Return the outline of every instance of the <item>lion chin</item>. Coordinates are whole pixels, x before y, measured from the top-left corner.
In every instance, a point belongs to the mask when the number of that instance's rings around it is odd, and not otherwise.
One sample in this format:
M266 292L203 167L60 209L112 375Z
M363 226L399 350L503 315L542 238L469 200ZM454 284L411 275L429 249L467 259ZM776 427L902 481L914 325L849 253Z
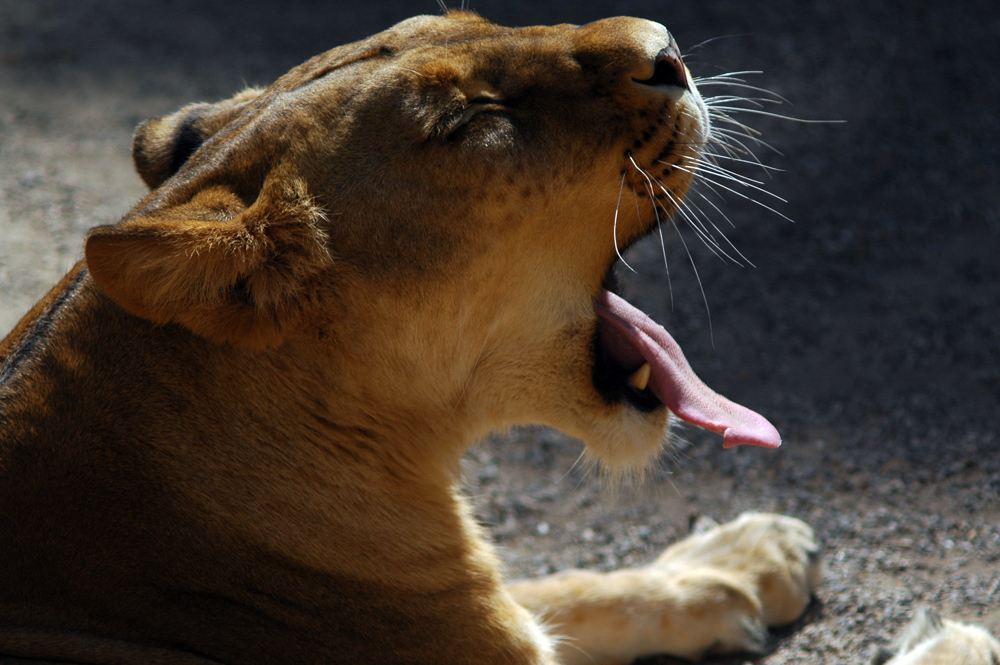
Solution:
M613 477L640 477L660 455L664 447L669 444L670 429L673 419L668 411L664 409L652 415L625 409L618 419L595 423L591 435L585 439L588 453L601 461L602 467Z
M725 445L778 446L778 434L764 418L717 395L700 381L667 331L613 292L613 270L621 251L653 231L689 191L710 130L706 108L670 34L659 23L617 17L579 26L499 27L469 12L413 18L367 39L319 54L263 89L248 89L223 102L194 104L139 126L132 146L136 169L151 191L120 222L90 231L83 260L0 342L0 658L83 663L626 663L638 656L665 652L688 658L761 647L765 628L800 617L820 577L816 541L808 525L776 515L749 515L676 544L649 567L601 573L578 571L509 586L461 491L461 456L473 441L491 431L523 423L548 423L580 438L613 474L638 473L658 455L674 418L722 434Z

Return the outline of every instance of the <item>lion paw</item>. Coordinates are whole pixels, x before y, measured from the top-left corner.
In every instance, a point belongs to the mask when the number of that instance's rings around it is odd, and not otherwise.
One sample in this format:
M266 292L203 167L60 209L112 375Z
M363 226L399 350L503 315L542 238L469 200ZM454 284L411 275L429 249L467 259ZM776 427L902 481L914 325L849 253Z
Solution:
M696 533L667 549L653 564L687 578L716 579L749 596L759 608L759 616L747 618L757 625L771 627L789 624L801 616L821 578L820 550L812 529L801 520L775 514L745 513L731 522Z
M665 653L697 661L707 654L762 650L767 627L790 623L802 614L820 577L818 550L812 530L801 521L776 515L746 514L723 526L712 525L667 549L651 566L602 573L574 570L507 586L517 602L534 614L555 635L561 636L559 655L562 663L628 663L637 657Z

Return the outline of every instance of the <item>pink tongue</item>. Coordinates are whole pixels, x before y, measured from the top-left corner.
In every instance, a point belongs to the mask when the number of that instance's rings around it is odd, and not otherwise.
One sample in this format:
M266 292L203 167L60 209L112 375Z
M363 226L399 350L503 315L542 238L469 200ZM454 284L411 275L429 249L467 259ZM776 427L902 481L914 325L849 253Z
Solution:
M777 448L781 442L779 433L764 417L715 393L699 379L686 360L678 344L665 330L646 315L615 294L603 289L594 305L602 326L602 337L606 349L617 361L638 366L642 362L637 355L651 366L650 389L671 411L684 421L723 435L725 448L743 444Z

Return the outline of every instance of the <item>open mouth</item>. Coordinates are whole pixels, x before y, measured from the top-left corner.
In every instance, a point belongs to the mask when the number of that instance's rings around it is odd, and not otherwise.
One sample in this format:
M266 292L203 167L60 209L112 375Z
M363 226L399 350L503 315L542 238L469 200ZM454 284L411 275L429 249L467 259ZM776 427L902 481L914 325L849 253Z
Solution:
M676 341L659 324L607 288L602 288L596 297L594 305L597 318L594 376L595 387L608 399L624 401L640 411L649 412L665 406L681 420L723 435L725 448L745 444L776 448L781 442L779 433L764 417L714 392L694 373Z

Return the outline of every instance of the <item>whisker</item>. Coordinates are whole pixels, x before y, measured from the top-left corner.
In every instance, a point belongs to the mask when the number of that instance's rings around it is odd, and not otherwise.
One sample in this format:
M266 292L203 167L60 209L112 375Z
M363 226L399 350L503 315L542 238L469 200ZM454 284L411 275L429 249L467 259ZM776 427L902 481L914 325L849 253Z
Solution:
M725 232L721 229L712 221L710 216L695 203L690 196L685 199L684 203L699 214L703 221L702 226L707 222L725 241L728 246L748 265L755 268L756 267L732 242L728 237ZM700 192L695 192L721 214L734 229L736 225L709 199ZM737 260L731 259L742 268L744 264Z
M732 228L736 228L735 224L732 221L718 205L703 193L699 191L695 191L696 194L715 209L729 224ZM721 197L717 191L713 189L709 183L704 183L700 181L696 184L704 184L717 196ZM725 237L724 232L723 235Z
M764 182L736 172L704 160L699 160L696 164L697 169L703 169L721 176L730 176L744 182L760 185L764 185Z
M761 110L741 107L720 106L716 106L715 109L737 112L749 113L806 124L842 124L846 122L845 120L831 120L809 119L798 118L794 117Z
M711 142L708 147L714 148L717 147L722 149L728 157L736 159L738 154L746 154L745 151L739 149L735 146L731 144L723 137L716 135L711 138Z
M734 137L731 138L717 131L711 138L711 143L706 147L710 148L703 153L703 157L713 156L728 157L734 160L740 160L739 155L743 155L748 159L742 160L755 165L763 169L766 169L765 165L757 154L752 151L744 144ZM724 148L726 155L722 155L713 149L717 146L727 146Z
M715 189L714 185L703 178L698 178L694 183L699 186L703 186L707 188L716 196L721 200L725 200L723 195L716 189ZM735 226L730 220L730 224L735 228Z
M559 480L557 484L563 482L573 471L580 463L584 458L586 454L586 449L584 448L573 463L569 468ZM586 469L583 474L586 475Z
M743 134L735 131L719 127L716 125L712 127L712 132L709 141L709 145L718 144L724 145L741 154L752 157L753 153L738 137L746 138Z
M667 173L661 178L641 167L629 153L629 161L642 177L643 187L652 202L664 262L671 291L671 308L674 303L663 229L664 222L671 224L682 245L696 279L708 319L711 340L714 348L714 330L707 294L682 224L701 241L705 248L722 261L744 266L757 267L735 245L724 229L726 223L731 228L737 227L721 207L728 194L733 194L793 224L793 219L767 203L756 192L782 203L788 201L764 187L773 174L784 170L763 163L758 154L763 149L782 156L779 150L761 138L763 134L740 119L742 113L808 124L829 124L843 121L814 120L790 116L769 110L775 105L790 102L780 94L748 83L743 77L763 73L754 69L693 78L695 85L708 89L729 88L718 95L710 95L703 98L711 127L707 139L692 140L692 135L675 142L677 163L668 163L666 155L654 162L690 174L694 179L687 197L679 197L665 184ZM760 168L763 172L756 178L741 172L747 170L736 165L747 165ZM686 145L697 146L696 157L687 156L680 147ZM638 187L632 187L637 213L641 217ZM718 214L725 223L716 224Z
M751 267L756 268L756 265L745 256L732 242L725 233L713 222L708 214L701 211L700 207L695 204L688 197L688 202L696 209L700 211L703 217L725 240L737 255ZM695 191L695 193L711 206L735 229L735 225L727 215L710 199L701 192ZM743 266L738 261L737 264Z
M738 250L728 237L690 197L679 201L667 191L659 179L654 178L661 187L666 195L670 197L685 218L691 228L696 231L714 254L721 259L720 252L728 259L740 266L744 264L729 255L715 239L715 234L706 226L705 222L721 235L726 242L739 257L749 265L753 266L752 262ZM758 184L764 184L708 160L715 154L703 152L700 156L696 158L690 167L674 165L682 170L695 176L697 183L699 175L698 169L703 168L712 170L722 175L726 175ZM736 227L724 213L723 217L734 228ZM713 202L708 201L717 210L722 214L718 207ZM706 184L711 190L711 184ZM713 251L713 245L718 251Z
M783 203L787 203L787 200L776 194L753 184L742 179L742 176L738 177L726 171L710 171L708 172L717 177L732 181L747 188L753 189L773 198ZM704 172L686 168L675 164L674 167L700 177L721 187L726 187L719 182L708 177Z
M668 283L668 289L672 312L674 308L674 298L672 288L672 282L668 262L665 255L665 247L664 250L664 262L666 275ZM639 207L638 197L637 193L633 192L636 207L637 215L641 220L641 214ZM663 247L662 242L662 231L660 235L661 239L661 247Z
M714 330L709 306L705 290L694 260L689 248L677 224L671 218L670 220L683 246L693 270L705 306L709 329L711 345L713 349L715 348L714 341Z
M760 131L747 125L741 121L734 118L727 113L715 111L710 111L710 118L716 121L735 126L742 130L744 136L748 136L758 137L762 135ZM718 127L713 128L718 130Z
M654 177L653 179L674 205L678 212L685 220L689 226L716 257L723 261L728 260L739 265L743 265L731 256L719 245L714 236L701 222L693 211L695 207L689 208L684 206L693 206L689 200L680 200L667 189L660 180Z
M705 151L694 163L695 167L705 166L707 168L725 173L751 182L755 182L753 179L735 170L722 165L713 160L717 157L725 159L731 159L726 155L720 155L716 153ZM765 166L754 160L741 159L742 162L755 166ZM765 167L772 169L774 167Z
M614 216L613 231L613 241L617 257L631 271L636 274L638 274L623 257L620 251L617 239L617 226L622 194L626 175L627 174L623 173L617 202Z
M734 102L746 102L752 104L757 107L763 108L765 103L780 104L781 102L775 99L756 97L749 97L738 95L727 95L725 96L716 96L704 98L705 105L710 109L714 109L721 108L721 104L728 104ZM729 86L734 84L725 84Z
M706 153L705 158L710 157L723 159L762 168L770 172L785 172L785 169L780 168L767 165L757 161L738 158L728 155L724 155L716 153Z
M706 151L701 157L696 165L709 164L719 168L726 168L717 160L726 160L749 165L760 168L769 180L772 176L772 171L777 172L782 172L783 170L778 168L769 166L763 163L758 159L749 160L721 154L714 152L710 152ZM756 181L762 184L767 184L762 181ZM746 179L753 181L750 177Z
M713 180L701 174L702 181L708 182L757 205L767 210L792 223L796 223L792 219L780 212L774 208L723 184ZM788 202L780 197L760 188L755 188L766 194L773 196L783 202Z
M637 165L630 154L629 159L632 164L645 179L647 182L651 202L653 206L654 216L656 217L657 227L660 236L661 246L665 267L667 267L667 259L665 251L665 244L663 240L661 223L658 212L658 207L655 196L655 193L652 187L652 182L649 175Z
M688 209L684 207L687 203L686 201L680 201L668 191L664 190L665 194L675 206L677 211L685 221L690 229L691 229L713 255L724 262L727 260L737 263L734 259L724 252L721 247L710 233L701 225L700 221L692 218L693 213Z
M771 96L771 98L758 99L780 103L791 103L784 97L779 94L767 89L750 85L741 79L731 78L726 80L713 80L695 81L696 86L700 88L706 86L718 85L744 89L766 94Z
M745 139L757 146L769 150L779 156L784 156L781 152L769 144L756 137L748 136L734 130L730 130L715 126L713 130L712 142L724 138L727 145L732 149L750 159L761 161L755 152L741 139Z
M763 74L763 70L741 70L739 71L728 72L711 76L694 78L696 83L697 83L703 80L717 80L732 77L748 75L758 75Z
M746 35L732 34L730 35L724 35L710 38L690 47L684 51L684 56L691 54L691 52L699 49L712 42L723 39L727 39Z
M673 218L668 216L668 220L674 228L682 244L689 259L699 287L706 310L712 347L714 348L714 332L712 323L711 314L705 290L692 255L685 240ZM658 227L661 223L658 211L659 206L657 205L655 195L650 177L636 164L629 154L629 158L633 165L646 180L649 193ZM667 191L667 195L673 202L677 200ZM675 207L679 208L675 202Z
M547 634L557 645L573 648L588 659L592 663L597 663L593 655L574 643L577 639L552 632L557 629L554 624L550 626L542 624Z
M780 156L784 156L781 152L769 144L755 136L716 126L712 128L713 135L718 134L722 134L726 136L732 141L741 146L751 155L752 151L738 139L740 137L751 141L756 145L770 150Z
M694 211L697 209L688 198L675 204L680 214L690 228L702 242L711 253L724 263L728 261L742 267L742 263L728 254L717 241L712 233L703 224L698 216Z

